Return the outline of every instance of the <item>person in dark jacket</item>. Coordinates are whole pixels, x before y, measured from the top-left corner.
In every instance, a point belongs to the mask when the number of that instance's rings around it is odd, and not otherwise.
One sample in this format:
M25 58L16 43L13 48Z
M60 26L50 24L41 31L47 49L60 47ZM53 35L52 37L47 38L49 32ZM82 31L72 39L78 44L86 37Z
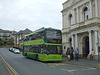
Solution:
M73 55L74 51L73 47L71 47L70 52L70 59L73 60Z

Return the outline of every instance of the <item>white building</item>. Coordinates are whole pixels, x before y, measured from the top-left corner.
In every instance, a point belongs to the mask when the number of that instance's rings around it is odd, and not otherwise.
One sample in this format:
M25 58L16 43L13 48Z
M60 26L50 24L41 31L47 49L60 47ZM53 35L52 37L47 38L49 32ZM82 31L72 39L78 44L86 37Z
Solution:
M65 55L67 48L68 47L74 47L74 49L78 47L79 49L80 57L89 58L89 55L91 51L91 49L94 49L95 53L94 59L98 60L96 59L98 59L98 48L96 44L96 43L100 43L100 40L98 36L100 36L100 7L99 3L100 5L100 0L69 0L65 2L64 1L63 6L62 15L63 21L62 36L63 42L62 40L63 46L63 54Z

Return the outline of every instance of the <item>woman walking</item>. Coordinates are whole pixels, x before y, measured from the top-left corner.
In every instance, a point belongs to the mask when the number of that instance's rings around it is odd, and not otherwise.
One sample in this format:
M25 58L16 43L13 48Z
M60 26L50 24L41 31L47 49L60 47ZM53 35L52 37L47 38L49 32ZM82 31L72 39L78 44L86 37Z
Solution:
M91 52L90 56L90 60L93 60L94 54L94 49L92 49Z
M70 51L69 47L68 47L66 52L68 61L70 60Z

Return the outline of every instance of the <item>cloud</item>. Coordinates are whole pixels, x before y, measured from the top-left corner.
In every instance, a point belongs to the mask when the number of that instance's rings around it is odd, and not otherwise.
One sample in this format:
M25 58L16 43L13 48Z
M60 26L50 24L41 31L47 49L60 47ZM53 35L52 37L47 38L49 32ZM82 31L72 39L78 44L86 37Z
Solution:
M41 27L49 27L61 29L62 23L62 19L61 21L62 16L60 11L62 10L62 3L67 0L0 0L0 28L5 29L14 30L18 30L16 31L22 30L26 28L28 28L34 31L35 30L40 28Z

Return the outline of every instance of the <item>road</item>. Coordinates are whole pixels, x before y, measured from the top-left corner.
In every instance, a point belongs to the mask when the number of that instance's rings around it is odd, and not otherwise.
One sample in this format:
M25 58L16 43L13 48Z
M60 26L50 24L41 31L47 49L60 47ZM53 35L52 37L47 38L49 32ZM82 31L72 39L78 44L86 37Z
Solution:
M77 75L99 75L100 73L100 69L91 68L87 67L85 67L74 65L69 64L61 62L51 62L45 63L33 60L34 59L29 59L25 57L21 54L15 54L11 52L6 48L0 48L0 53L2 56L14 70L20 75L74 75L72 74Z

